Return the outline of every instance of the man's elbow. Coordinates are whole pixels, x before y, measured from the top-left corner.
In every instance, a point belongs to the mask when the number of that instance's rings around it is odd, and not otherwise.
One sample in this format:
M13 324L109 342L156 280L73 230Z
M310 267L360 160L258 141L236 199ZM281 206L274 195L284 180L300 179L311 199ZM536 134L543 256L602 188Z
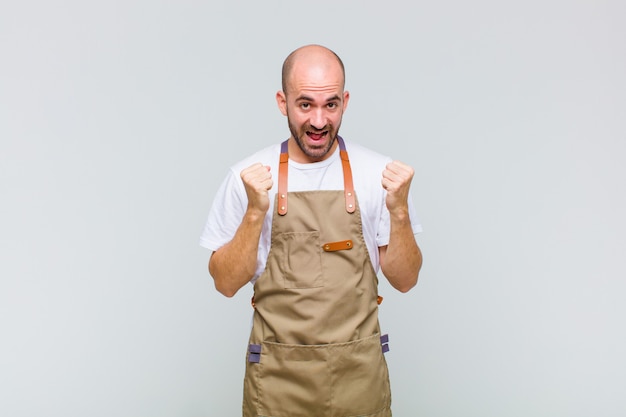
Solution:
M212 274L211 275L213 278L215 287L217 291L228 298L232 298L238 291L240 287L237 287L230 282L231 281L216 278L216 275Z
M215 287L218 292L225 296L229 298L232 298L238 291L238 289L222 285L220 285L216 280L215 283Z
M237 293L239 288L235 288L234 286L230 285L228 281L218 278L220 274L218 272L212 262L213 257L212 255L208 263L208 270L209 274L213 279L216 290L223 295L229 298L231 298Z
M404 293L408 293L411 289L415 287L418 281L418 275L416 274L414 278L406 280L403 281L394 286L399 292Z
M387 278L392 287L402 293L406 293L416 286L417 284L421 267L421 256L418 263L408 268L402 268L399 270L395 268L391 268L391 266L381 262L381 269L383 273Z
M419 274L421 269L423 260L421 252L418 247L418 255L414 264L411 269L412 270L411 275L405 278L404 280L400 281L400 285L396 287L401 293L406 293L416 286L419 278Z

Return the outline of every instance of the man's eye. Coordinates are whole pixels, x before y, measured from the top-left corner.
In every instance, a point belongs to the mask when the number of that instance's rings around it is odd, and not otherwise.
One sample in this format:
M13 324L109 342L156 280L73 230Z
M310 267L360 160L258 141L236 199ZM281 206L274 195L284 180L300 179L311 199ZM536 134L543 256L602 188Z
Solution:
M328 108L332 109L337 107L337 104L335 103L329 103L327 104Z
M308 109L310 106L310 104L308 103L301 103L300 106L301 109Z

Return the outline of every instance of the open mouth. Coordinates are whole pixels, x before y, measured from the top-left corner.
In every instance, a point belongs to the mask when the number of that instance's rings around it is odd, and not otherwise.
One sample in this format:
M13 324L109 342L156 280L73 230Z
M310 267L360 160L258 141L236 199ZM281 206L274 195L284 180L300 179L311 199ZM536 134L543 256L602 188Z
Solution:
M317 141L322 139L328 135L328 131L316 132L307 131L306 133L308 137L312 139L313 140Z

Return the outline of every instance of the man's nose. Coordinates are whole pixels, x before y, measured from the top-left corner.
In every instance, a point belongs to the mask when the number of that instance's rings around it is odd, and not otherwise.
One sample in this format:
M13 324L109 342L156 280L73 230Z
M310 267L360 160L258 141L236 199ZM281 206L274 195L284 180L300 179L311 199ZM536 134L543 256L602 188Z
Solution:
M321 130L326 126L326 118L323 109L317 109L311 114L310 123L310 124L314 129Z

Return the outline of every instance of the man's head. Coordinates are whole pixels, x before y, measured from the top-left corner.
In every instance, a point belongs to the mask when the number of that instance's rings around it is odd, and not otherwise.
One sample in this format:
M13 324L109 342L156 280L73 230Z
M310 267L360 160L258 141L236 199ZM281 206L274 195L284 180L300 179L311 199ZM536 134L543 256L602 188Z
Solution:
M345 68L342 60L336 53L329 49L318 45L306 45L308 46L301 47L292 52L285 60L282 67L282 90L287 93L289 78L295 62L300 55L307 54L311 57L314 57L314 53L316 52L332 59L336 60L340 67L343 79L342 88L345 86Z
M307 45L292 52L286 59L283 65L282 79L283 89L276 94L277 103L283 115L287 116L290 131L298 147L295 153L290 150L290 154L297 162L314 162L326 159L333 148L349 98L349 93L344 91L345 77L343 62L333 51L318 45Z

